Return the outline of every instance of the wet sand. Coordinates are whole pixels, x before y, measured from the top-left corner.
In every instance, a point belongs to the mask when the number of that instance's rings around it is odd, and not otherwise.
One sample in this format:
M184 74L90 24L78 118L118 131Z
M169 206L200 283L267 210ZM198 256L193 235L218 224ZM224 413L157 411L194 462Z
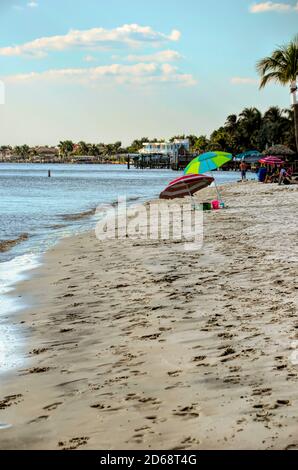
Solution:
M32 278L19 286L16 294L32 301L32 307L13 319L19 322L27 341L26 357L30 359L30 367L1 376L0 412L0 448L7 449L298 449L297 417L298 413L297 227L297 188L253 183L227 185L223 191L228 209L205 214L205 242L201 252L184 251L184 243L122 240L99 242L93 233L84 234L65 240L46 254L44 265L35 272ZM209 189L198 194L203 201L213 190ZM297 359L294 349L297 343Z

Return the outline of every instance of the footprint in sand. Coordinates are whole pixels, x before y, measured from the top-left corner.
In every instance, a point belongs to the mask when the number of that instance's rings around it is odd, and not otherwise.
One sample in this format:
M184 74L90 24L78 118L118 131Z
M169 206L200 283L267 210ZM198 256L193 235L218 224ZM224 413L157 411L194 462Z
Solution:
M232 360L239 356L239 354L236 355L236 351L233 348L229 347L219 356L222 357L221 362L227 362Z
M270 388L265 388L261 389L254 389L252 395L253 396L271 396L272 394L272 389Z
M170 371L166 373L170 376L168 377L178 377L182 372L182 370L178 370L176 371Z
M48 411L52 411L58 408L58 406L63 404L63 402L58 402L51 404L44 407L43 409Z
M145 398L139 398L138 402L139 401L141 403L146 403L152 405L160 405L161 401L157 398L153 398L149 397L150 398L143 397Z
M99 403L98 404L90 405L91 408L101 410L105 412L113 412L118 411L124 409L121 407L114 407L113 409L111 405L106 405Z
M165 387L165 390L171 390L177 388L182 387L185 385L181 382L176 382L176 383L170 386Z
M197 356L193 358L193 362L199 362L203 361L208 357L203 355L201 356Z
M154 340L158 339L161 335L161 333L155 333L157 334L145 335L139 338L140 339L145 341L148 340Z
M136 435L132 436L132 441L136 444L142 444L143 442L144 435L142 434L134 434Z
M254 420L254 421L261 422L270 422L270 418L271 418L275 415L271 412L278 409L281 407L286 406L290 406L291 404L289 400L287 400L281 399L276 401L276 402L272 404L268 403L258 403L252 406L256 413Z
M34 419L29 421L28 424L32 424L41 422L46 420L50 417L47 415L42 415Z
M145 431L149 431L152 429L148 426L144 426L140 428L137 428L133 431L138 432Z
M287 446L284 450L288 451L291 450L298 450L298 443L294 444L291 444Z
M110 407L105 407L107 406L100 403L92 405L89 406L94 409L98 409L103 410L108 408Z
M46 348L40 348L38 349L34 349L28 353L31 355L39 355L43 353L48 351L50 349Z
M23 401L23 395L21 394L15 394L17 395L12 395L4 397L4 399L0 401L0 410L3 409L5 409L13 405L16 405Z
M91 438L87 437L77 437L71 439L67 442L61 441L58 443L58 445L61 449L62 450L74 450L82 446L87 444L89 439Z
M200 441L197 439L190 436L185 438L180 442L182 443L178 445L171 449L171 450L176 451L182 450L190 448L190 446L196 446L200 445Z
M50 367L34 367L36 368L27 369L23 375L33 374L37 374L44 373L50 370Z
M154 415L149 415L144 418L146 419L153 422L153 423L157 423L156 422L158 418L158 416Z
M221 338L228 340L233 338L234 336L233 334L229 333L220 333L219 332L218 337Z
M193 405L185 406L179 406L178 409L173 411L173 414L176 416L183 417L187 419L199 418L199 414L196 408L197 404L191 404Z

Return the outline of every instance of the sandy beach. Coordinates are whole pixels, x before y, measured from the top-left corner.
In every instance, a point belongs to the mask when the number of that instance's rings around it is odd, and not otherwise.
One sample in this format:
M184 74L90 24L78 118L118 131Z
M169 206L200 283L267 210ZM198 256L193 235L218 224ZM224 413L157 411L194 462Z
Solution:
M199 251L185 251L183 242L114 240L100 242L92 232L66 239L45 254L43 266L34 271L31 278L17 287L16 295L24 298L31 306L12 319L21 326L26 342L25 354L30 366L1 375L0 412L0 449L298 449L297 417L298 413L297 230L298 187L281 187L250 182L244 184L231 184L223 188L227 209L205 213L204 228L205 232L204 247ZM198 193L197 200L207 199L214 190L210 189Z

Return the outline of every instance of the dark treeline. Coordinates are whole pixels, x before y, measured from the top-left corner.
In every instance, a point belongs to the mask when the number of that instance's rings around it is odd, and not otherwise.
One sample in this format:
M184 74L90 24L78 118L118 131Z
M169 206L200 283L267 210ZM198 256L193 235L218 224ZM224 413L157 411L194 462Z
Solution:
M189 138L192 151L200 153L211 150L217 150L226 151L236 155L247 150L258 150L261 152L268 147L279 144L284 145L296 151L294 124L294 115L293 110L289 109L282 110L278 107L271 107L263 114L256 108L245 108L239 115L233 114L228 116L224 125L213 131L209 138L205 135L181 135L172 137L171 141L177 138ZM154 141L158 139L148 139L147 137L139 140L135 140L127 150L132 153L137 152L141 148L143 143L149 140Z
M290 109L283 110L275 106L270 108L263 114L256 108L245 108L239 115L233 114L228 116L224 125L213 131L209 138L205 135L181 135L173 136L170 140L177 138L188 138L190 141L191 151L195 153L202 153L211 150L217 150L226 151L236 155L247 150L258 150L261 152L272 145L283 144L296 152L294 125L294 112ZM123 154L136 153L142 148L144 142L155 142L163 140L155 138L144 137L133 141L131 145L127 147L123 147L120 141L109 144L91 144L82 141L76 144L69 140L60 142L57 148L57 154L61 158L88 156L99 157L103 159L110 159L114 156ZM0 153L5 155L8 151L13 154L23 159L34 159L34 157L39 155L40 147L30 147L26 145L13 147L5 146L0 147Z

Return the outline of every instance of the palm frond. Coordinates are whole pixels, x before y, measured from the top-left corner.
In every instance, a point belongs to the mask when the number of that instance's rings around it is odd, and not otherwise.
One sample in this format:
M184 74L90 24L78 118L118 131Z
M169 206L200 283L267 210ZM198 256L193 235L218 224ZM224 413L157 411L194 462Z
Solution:
M298 74L298 36L297 34L289 44L281 46L273 52L271 56L266 57L258 61L256 65L257 71L261 78L260 88L264 88L270 81L274 81L283 85L296 81Z
M277 72L271 72L266 74L261 78L260 85L260 89L264 88L269 82L273 82L278 83L285 84L287 83L284 79L282 75L279 71L275 71Z

